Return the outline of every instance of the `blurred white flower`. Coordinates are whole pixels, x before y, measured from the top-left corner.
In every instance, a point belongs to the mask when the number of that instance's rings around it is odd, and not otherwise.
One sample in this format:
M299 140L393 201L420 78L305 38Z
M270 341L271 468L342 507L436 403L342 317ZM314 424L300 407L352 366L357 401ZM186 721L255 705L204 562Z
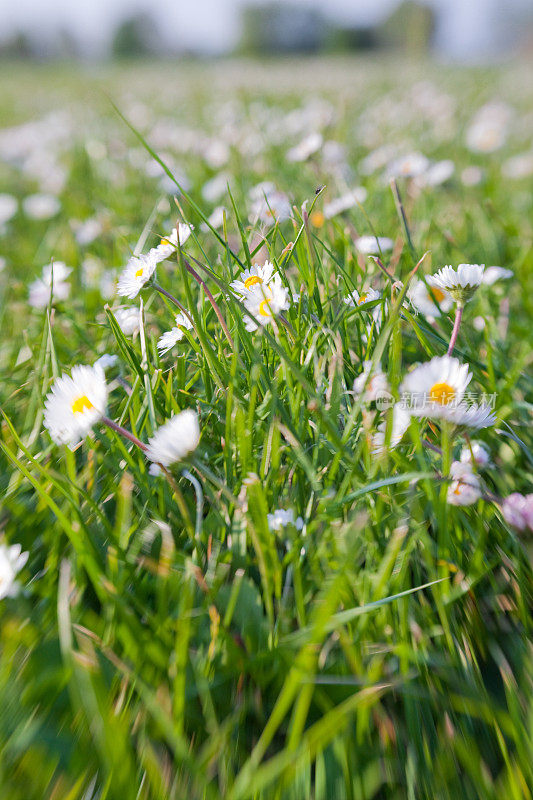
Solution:
M298 530L302 530L304 523L303 519L299 516L295 519L294 509L290 508L288 509L277 509L267 515L268 524L271 532L277 532L289 525L293 525Z
M446 313L453 307L453 301L450 295L444 290L436 286L431 286L429 276L427 279L428 286L421 280L417 280L410 287L408 293L409 300L417 311L423 314L430 319L438 317L442 313Z
M55 444L65 444L72 449L84 438L105 413L106 409L108 392L103 369L87 366L76 366L72 369L71 376L64 374L55 380L45 401L44 424Z
M363 363L363 371L355 380L353 386L354 395L358 397L362 395L363 401L367 403L373 402L380 397L389 392L389 386L387 376L382 372L381 368L378 364L373 368L372 361L368 360Z
M10 546L0 542L0 600L9 597L14 597L18 592L19 586L16 580L17 575L27 562L29 554L28 552L21 552L21 544L15 544Z
M462 183L466 186L474 186L479 185L482 181L484 176L484 172L480 167L474 166L470 166L462 170L461 175L461 179Z
M430 163L428 158L420 152L413 152L397 158L390 162L386 170L386 175L389 178L404 177L416 177L426 172Z
M244 303L249 315L244 317L245 326L247 331L254 331L260 326L264 326L272 322L276 314L290 307L290 303L288 291L282 284L281 279L279 275L275 275L268 284L262 283L247 290L244 296Z
M140 328L140 311L138 307L134 306L124 306L112 310L114 316L122 332L126 336L132 336L138 332Z
M61 207L60 201L54 195L42 194L33 194L24 198L22 202L22 207L26 216L35 220L46 220L51 218L57 214Z
M494 284L497 280L502 279L507 279L515 276L512 270L498 266L490 266L485 269L482 280L482 283L489 286Z
M65 300L69 296L70 290L70 284L66 281L73 269L67 267L63 262L55 261L50 264L45 266L42 271L42 276L34 281L29 286L29 304L35 308L43 308L47 306L49 302L53 284L53 291L52 302Z
M453 505L462 506L472 505L482 496L480 479L472 470L471 464L454 461L450 468L450 475L452 481L448 488L447 495L447 502Z
M304 162L319 150L322 146L323 142L323 138L321 134L317 132L312 132L305 137L299 144L289 150L287 154L287 160L290 162Z
M471 441L470 446L466 445L461 449L460 460L463 463L467 463L471 464L472 460L477 466L482 468L488 466L490 463L490 452L481 442L475 441Z
M392 449L397 446L410 425L411 417L410 413L401 404L397 403L392 408L392 425L389 445ZM386 417L380 423L372 437L372 452L376 454L380 454L384 452L387 438L387 432L388 422Z
M181 460L198 446L200 435L198 416L194 410L186 409L171 417L165 424L158 428L154 435L149 439L146 451L146 455L149 460L167 467L176 462Z
M150 252L157 264L158 263L170 257L176 252L178 245L183 246L190 236L193 230L193 226L185 223L178 223L178 227L173 229L170 235L162 238L160 244L156 247L151 249Z
M340 197L329 202L324 205L324 215L326 219L330 219L359 204L364 202L367 197L367 190L363 187L355 187Z
M96 369L99 369L105 372L105 370L115 365L118 360L118 356L115 354L111 354L105 353L97 359L92 366Z
M374 236L370 235L365 235L358 238L355 242L355 246L359 253L370 255L378 255L383 252L391 250L393 246L393 240L387 237Z
M18 205L17 199L11 195L4 193L0 193L0 229L17 213Z

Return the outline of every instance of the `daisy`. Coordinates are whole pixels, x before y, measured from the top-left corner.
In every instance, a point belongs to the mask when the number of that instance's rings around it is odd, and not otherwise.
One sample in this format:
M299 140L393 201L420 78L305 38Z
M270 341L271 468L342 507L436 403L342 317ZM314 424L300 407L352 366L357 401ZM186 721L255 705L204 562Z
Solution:
M307 136L297 145L289 150L286 157L289 162L303 162L307 160L321 148L323 143L323 138L321 134L317 132L313 132Z
M127 297L131 299L135 298L140 290L152 276L157 266L157 262L152 250L148 254L136 256L132 256L123 270L118 280L117 291L119 295Z
M488 266L484 271L482 280L482 284L492 286L498 279L507 279L513 277L514 275L513 271L499 266Z
M197 413L189 408L173 416L165 424L161 426L149 440L145 453L149 460L167 467L176 462L183 459L187 454L195 450L199 443L200 433Z
M291 507L289 510L279 509L275 510L274 512L267 515L268 524L270 532L277 532L289 525L293 525L298 530L302 530L304 523L302 517L298 516L295 520L294 511Z
M366 255L379 255L380 253L388 251L392 249L394 243L391 238L370 235L366 235L358 238L355 242L355 246L358 251L359 252Z
M326 219L330 219L348 210L356 205L365 201L367 197L367 190L363 187L356 187L351 190L340 197L332 200L324 205L324 215Z
M458 304L462 305L470 300L479 286L483 282L484 265L474 264L460 264L456 270L450 266L444 267L428 279L432 286L442 289L450 293L454 299Z
M491 426L496 422L496 416L489 405L485 404L473 404L469 406L465 403L460 403L456 406L450 408L447 414L447 419L457 425L476 429L480 429Z
M400 388L400 392L408 401L411 414L424 417L450 419L452 412L456 411L463 398L466 389L472 377L467 364L461 365L457 358L446 356L433 358L429 361L418 366L405 378Z
M173 228L170 236L162 238L160 244L149 252L153 254L155 262L158 263L172 256L176 251L179 246L183 246L190 236L193 230L193 226L185 223L178 223L177 228Z
M447 502L453 505L462 506L472 505L482 496L480 480L478 476L473 472L470 464L455 461L451 464L450 471L450 477L453 479L448 488L447 495Z
M12 218L17 212L18 206L18 202L16 198L6 193L0 193L0 228Z
M176 314L175 321L176 325L171 330L164 333L159 339L157 345L160 355L164 354L173 348L176 343L184 337L184 329L189 330L193 329L193 325L189 318L183 313Z
M274 273L274 266L270 261L266 261L263 266L254 265L249 269L244 270L241 274L239 279L232 282L230 286L239 296L244 297L249 290L261 285L268 285Z
M400 403L396 403L393 407L392 414L392 428L390 434L389 446L393 448L400 442L408 428L411 420L411 416L408 410ZM384 452L387 439L387 419L384 419L378 426L377 430L372 437L372 452L375 454L380 454Z
M24 198L22 202L22 207L25 215L34 220L46 220L51 218L57 214L61 207L60 201L54 195L40 194L33 194Z
M0 546L0 600L6 597L12 597L17 594L19 587L16 581L17 574L24 566L28 560L29 552L21 552L21 544L16 544L9 546L2 543Z
M347 305L353 307L360 306L373 301L381 299L381 293L371 288L370 288L360 293L354 289L350 294L343 299L343 302Z
M359 397L362 395L364 402L370 403L375 401L389 391L389 387L387 377L382 371L379 365L373 368L372 360L363 362L363 371L355 380L353 386L354 396Z
M262 284L247 291L244 297L244 303L248 311L250 316L245 317L245 328L250 332L255 330L260 326L264 326L272 322L276 314L290 307L290 303L288 291L282 284L279 275L275 275L269 284Z
M125 336L132 336L138 332L140 328L140 312L138 308L133 306L128 307L124 306L113 310L113 314L117 322Z
M460 462L463 463L472 464L472 460L478 467L482 468L488 466L490 463L490 451L480 442L476 441L472 441L469 446L467 445L462 448L460 456Z
M259 220L266 224L274 224L274 222L281 222L292 217L292 209L288 198L286 194L276 189L273 184L267 182L256 187L249 193L253 200L250 215L250 221L254 224Z
M49 302L53 284L52 302L64 300L69 296L70 290L70 286L66 279L73 270L68 267L62 262L55 261L50 264L45 266L42 271L42 277L37 279L29 285L29 304L35 308L43 308L47 306Z
M408 293L409 299L415 310L421 313L428 318L436 318L442 313L447 313L452 307L453 301L449 294L444 290L436 286L431 286L431 279L427 278L428 286L421 280L416 281L410 288Z
M426 171L430 164L429 159L419 152L413 152L395 159L387 166L386 174L388 178L403 177L416 177L421 175Z
M115 354L111 354L105 353L97 359L93 364L93 368L101 370L105 372L105 370L115 365L118 360L118 356Z
M502 511L505 521L510 525L520 531L528 530L533 531L533 494L523 495L519 493L514 493L503 499Z
M55 444L66 444L72 449L84 438L105 413L107 403L108 391L103 370L89 366L75 366L72 370L72 375L63 374L60 378L56 379L45 401L44 424Z

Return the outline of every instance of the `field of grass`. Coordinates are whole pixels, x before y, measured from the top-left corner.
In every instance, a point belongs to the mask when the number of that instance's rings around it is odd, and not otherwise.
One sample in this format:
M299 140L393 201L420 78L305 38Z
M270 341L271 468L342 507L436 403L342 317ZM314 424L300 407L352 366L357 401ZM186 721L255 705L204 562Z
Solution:
M532 487L533 101L530 64L464 70L430 64L341 60L322 61L83 67L6 65L0 67L0 285L2 334L0 341L0 795L3 800L465 800L521 800L532 797L533 767L531 516L513 527L503 499ZM429 414L411 414L398 432L394 408L414 367L448 352L455 316L454 301L424 284L440 267L462 263L494 265L513 271L481 284L465 307L452 356L469 365L468 400L492 404L496 420L478 431ZM45 427L45 399L57 377L78 365L92 365L106 353L107 404L73 450ZM143 447L161 425L186 408L198 412L199 446L173 441L170 449L190 451L163 469L151 464ZM178 222L193 226L132 299L117 294L117 280L131 256L160 246ZM279 306L256 284L248 295L229 286L244 270L272 261ZM472 441L483 443L490 460L473 465L465 487L453 462L472 457ZM157 344L182 308L186 319L167 353ZM71 405L76 421L92 406L91 385ZM6 547L18 544L28 556L12 568ZM370 255L361 236L388 237Z

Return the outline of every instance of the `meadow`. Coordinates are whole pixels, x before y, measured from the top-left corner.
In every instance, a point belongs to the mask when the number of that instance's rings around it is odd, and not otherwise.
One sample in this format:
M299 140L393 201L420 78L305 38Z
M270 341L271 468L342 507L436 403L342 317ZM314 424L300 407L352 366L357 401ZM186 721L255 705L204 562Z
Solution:
M531 632L533 499L532 375L533 249L533 88L530 63L464 68L387 58L91 66L5 64L0 66L0 319L0 784L2 800L440 800L522 800L533 797L533 729Z

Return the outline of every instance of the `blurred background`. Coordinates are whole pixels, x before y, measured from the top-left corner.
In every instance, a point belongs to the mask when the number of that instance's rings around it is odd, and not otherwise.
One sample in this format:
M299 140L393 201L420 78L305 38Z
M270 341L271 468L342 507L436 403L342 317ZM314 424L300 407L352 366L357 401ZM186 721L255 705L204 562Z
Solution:
M0 59L79 59L93 61L121 58L207 57L233 55L264 56L286 54L325 54L393 50L416 54L432 53L447 61L486 63L533 52L533 0L330 0L326 3L315 0L145 0L83 0L74 3L67 0L20 0L16 3L0 0Z

